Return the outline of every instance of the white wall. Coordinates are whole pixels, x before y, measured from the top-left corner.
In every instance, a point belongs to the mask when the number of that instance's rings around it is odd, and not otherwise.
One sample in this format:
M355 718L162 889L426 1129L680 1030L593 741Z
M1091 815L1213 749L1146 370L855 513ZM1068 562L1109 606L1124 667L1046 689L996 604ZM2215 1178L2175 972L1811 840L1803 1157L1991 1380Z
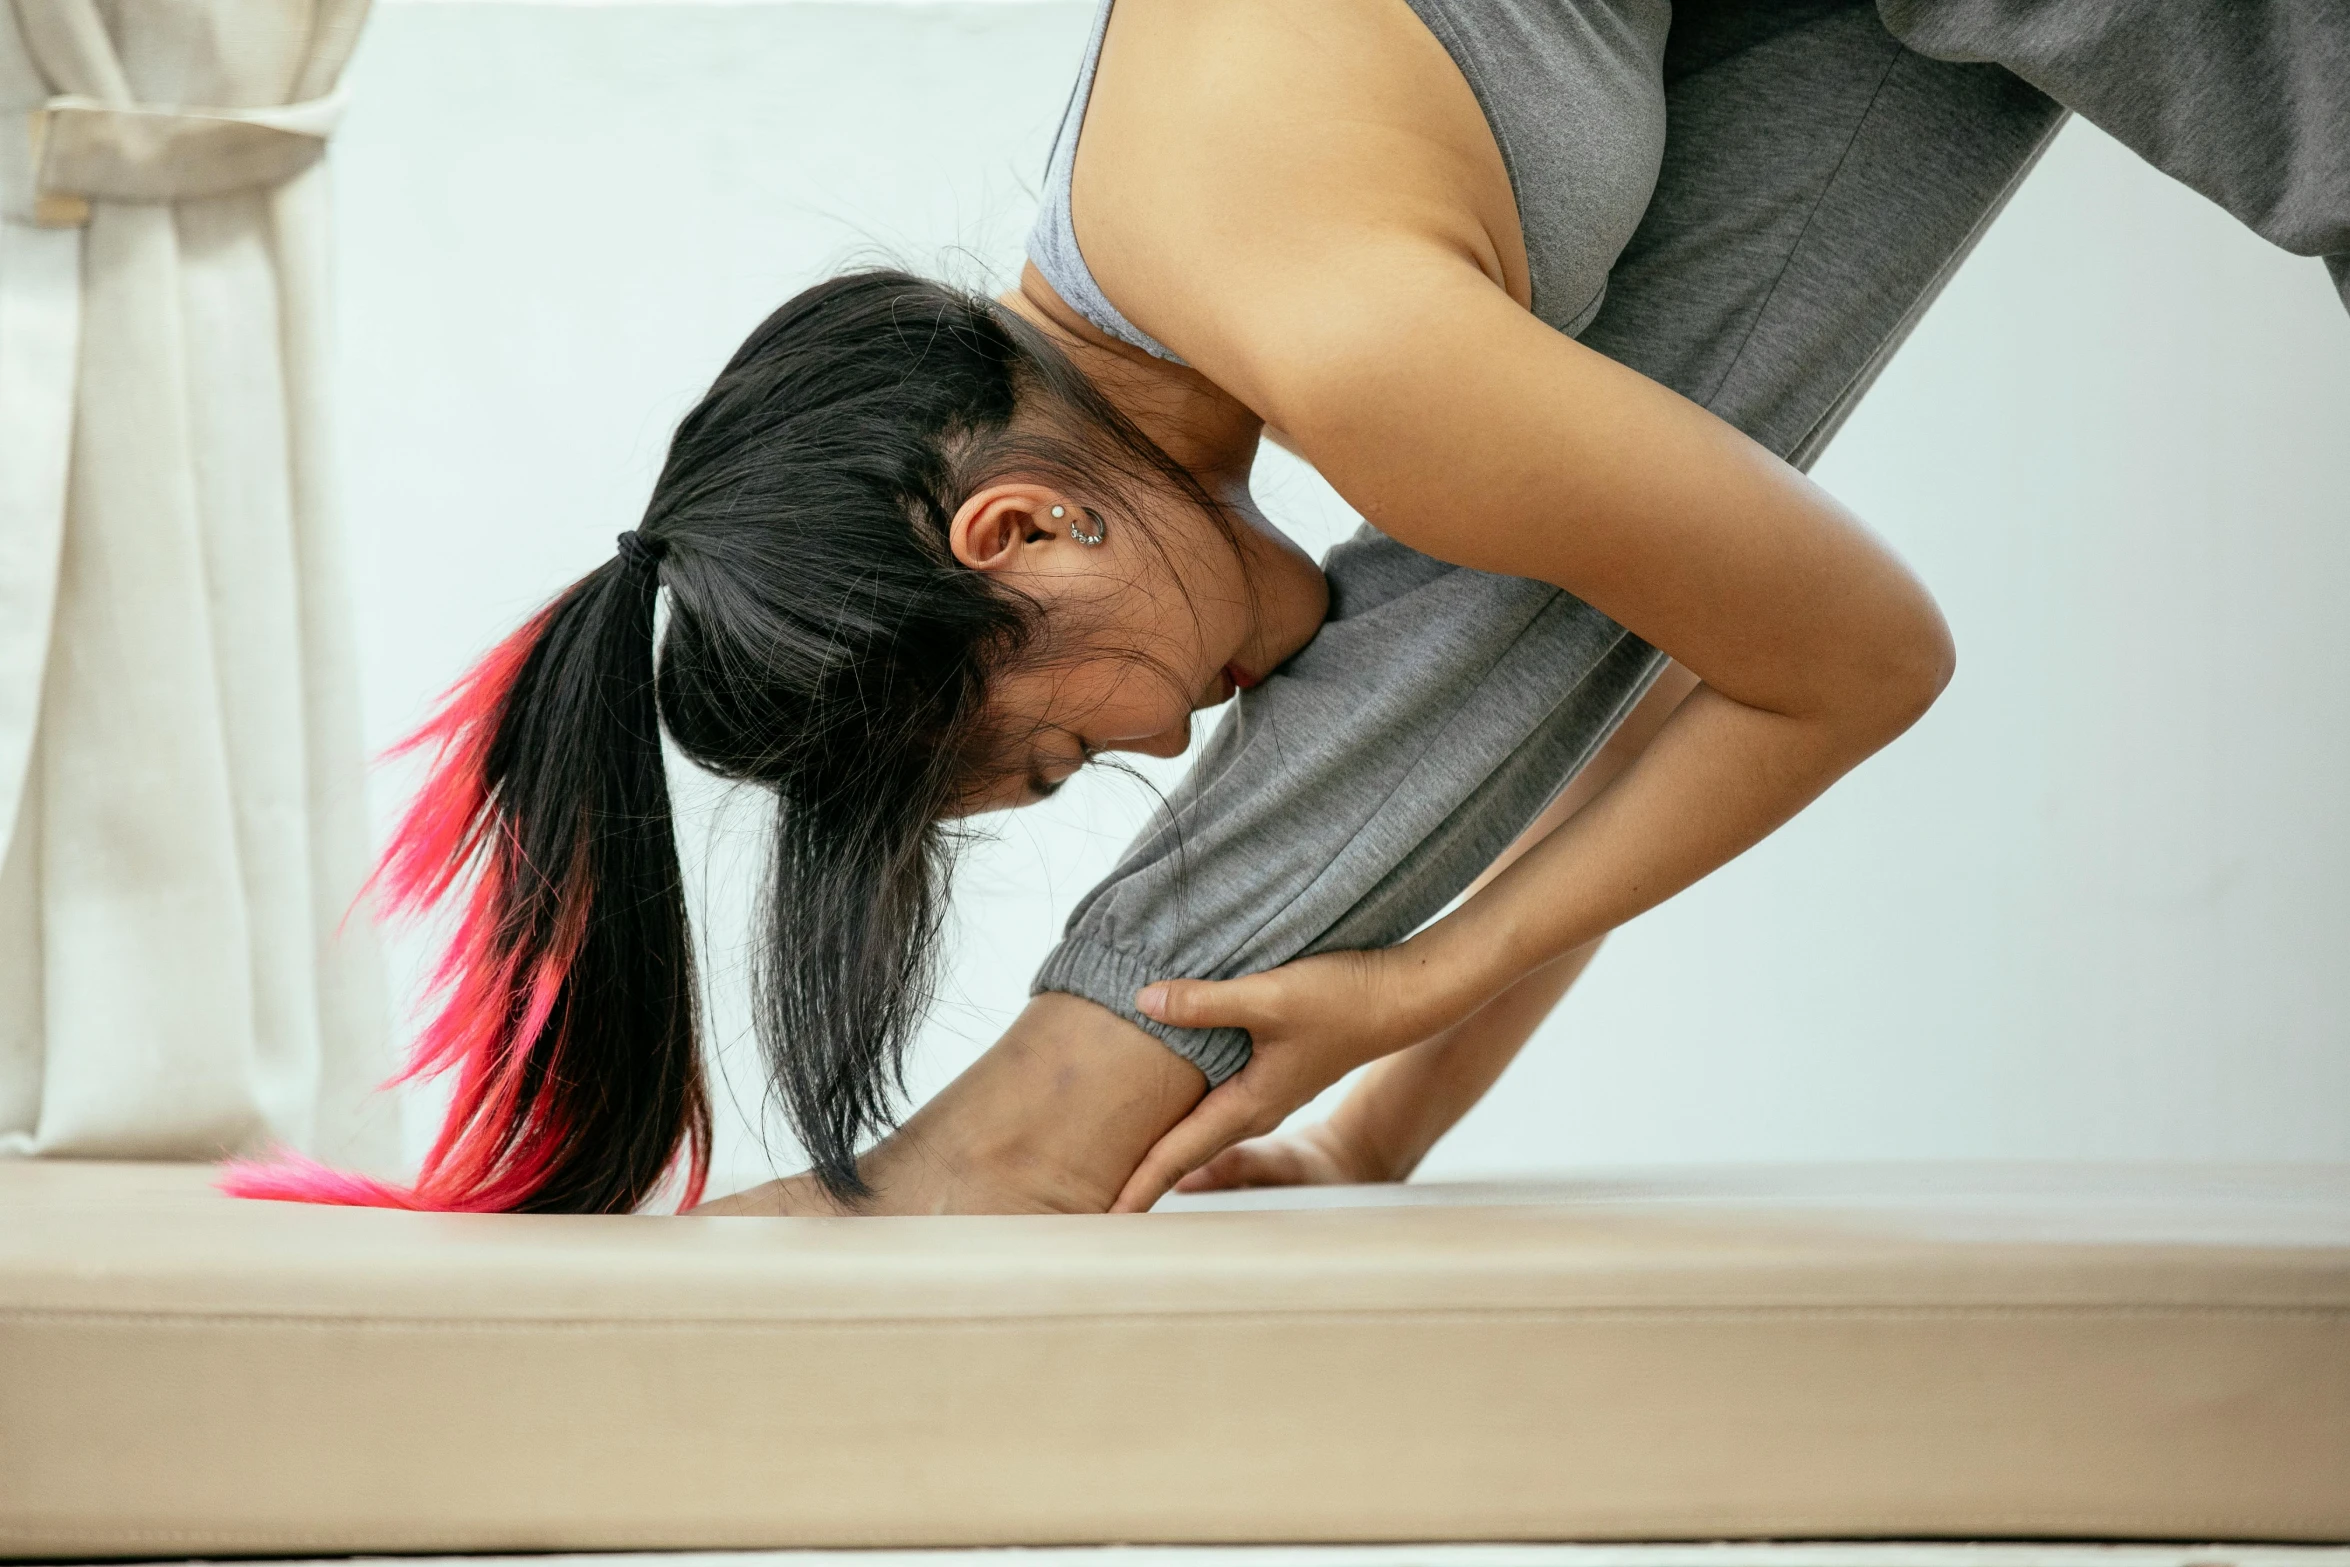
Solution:
M1929 719L1766 846L1622 933L1501 1087L1430 1160L1432 1175L1598 1163L1884 1157L2350 1159L2350 821L2350 709L2338 685L2350 642L2350 325L2316 264L2280 256L2086 127L2071 128L1844 433L1818 475L1919 565L1958 629L1962 674ZM985 283L1011 268L1090 5L1055 4L382 5L353 70L356 104L338 145L342 407L373 741L389 742L474 652L609 549L640 507L670 426L743 333L783 297L841 263L883 255ZM1102 777L1008 820L963 877L950 991L918 1053L917 1090L943 1082L1011 1015L1062 917L1148 808L1134 785ZM740 873L757 814L696 799L688 856L716 951L719 1033L739 1039ZM1268 507L1318 549L1352 522L1308 471L1268 463ZM722 1159L748 1174L766 1157L732 1117ZM756 1103L756 1070L734 1063L734 1097Z

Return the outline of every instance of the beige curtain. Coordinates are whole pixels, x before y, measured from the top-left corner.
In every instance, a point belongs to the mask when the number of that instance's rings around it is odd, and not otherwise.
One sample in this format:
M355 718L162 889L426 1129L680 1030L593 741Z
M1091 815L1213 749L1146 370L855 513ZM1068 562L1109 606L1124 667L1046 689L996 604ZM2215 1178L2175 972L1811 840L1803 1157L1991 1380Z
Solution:
M193 1159L278 1140L368 1168L394 1163L396 1127L367 1089L385 1073L385 998L373 930L346 911L366 869L356 674L324 405L325 143L341 107L336 87L365 14L366 0L0 0L0 643L0 1152Z

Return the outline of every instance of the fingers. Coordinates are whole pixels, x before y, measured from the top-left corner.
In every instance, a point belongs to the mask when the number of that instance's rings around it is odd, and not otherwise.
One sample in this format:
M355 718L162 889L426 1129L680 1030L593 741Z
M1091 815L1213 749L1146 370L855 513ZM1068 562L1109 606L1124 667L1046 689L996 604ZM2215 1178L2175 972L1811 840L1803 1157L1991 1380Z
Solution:
M1187 1116L1158 1140L1122 1188L1111 1212L1145 1212L1180 1179L1238 1141L1270 1131L1280 1118L1276 1112L1268 1122L1265 1108L1248 1084L1245 1071L1209 1093Z
M1233 1027L1254 1030L1268 1021L1269 992L1273 987L1268 975L1252 975L1237 979L1220 981L1173 979L1153 982L1137 993L1136 1006L1145 1016L1173 1026L1189 1028Z

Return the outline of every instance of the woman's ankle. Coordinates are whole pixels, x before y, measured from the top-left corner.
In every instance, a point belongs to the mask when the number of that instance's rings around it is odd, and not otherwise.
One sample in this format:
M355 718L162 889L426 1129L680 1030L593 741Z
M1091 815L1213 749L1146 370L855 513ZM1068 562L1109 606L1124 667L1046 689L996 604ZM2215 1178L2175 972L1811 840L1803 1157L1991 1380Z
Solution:
M1202 1075L1149 1034L1088 1000L1050 992L1037 996L991 1049L866 1157L863 1171L877 1193L867 1212L1104 1212L1148 1149L1197 1102L1207 1089Z

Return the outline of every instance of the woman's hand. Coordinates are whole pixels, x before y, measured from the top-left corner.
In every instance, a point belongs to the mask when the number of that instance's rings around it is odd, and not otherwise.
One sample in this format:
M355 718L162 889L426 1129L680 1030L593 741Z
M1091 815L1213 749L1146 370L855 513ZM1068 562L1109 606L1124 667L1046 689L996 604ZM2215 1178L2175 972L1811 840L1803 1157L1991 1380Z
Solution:
M1226 981L1170 980L1147 985L1136 997L1137 1008L1147 1017L1184 1028L1238 1027L1250 1032L1253 1050L1247 1065L1208 1094L1156 1143L1121 1189L1112 1212L1145 1212L1179 1180L1241 1140L1264 1135L1356 1066L1418 1043L1478 1009L1494 987L1489 976L1460 959L1435 928L1392 949L1324 953L1254 975Z

